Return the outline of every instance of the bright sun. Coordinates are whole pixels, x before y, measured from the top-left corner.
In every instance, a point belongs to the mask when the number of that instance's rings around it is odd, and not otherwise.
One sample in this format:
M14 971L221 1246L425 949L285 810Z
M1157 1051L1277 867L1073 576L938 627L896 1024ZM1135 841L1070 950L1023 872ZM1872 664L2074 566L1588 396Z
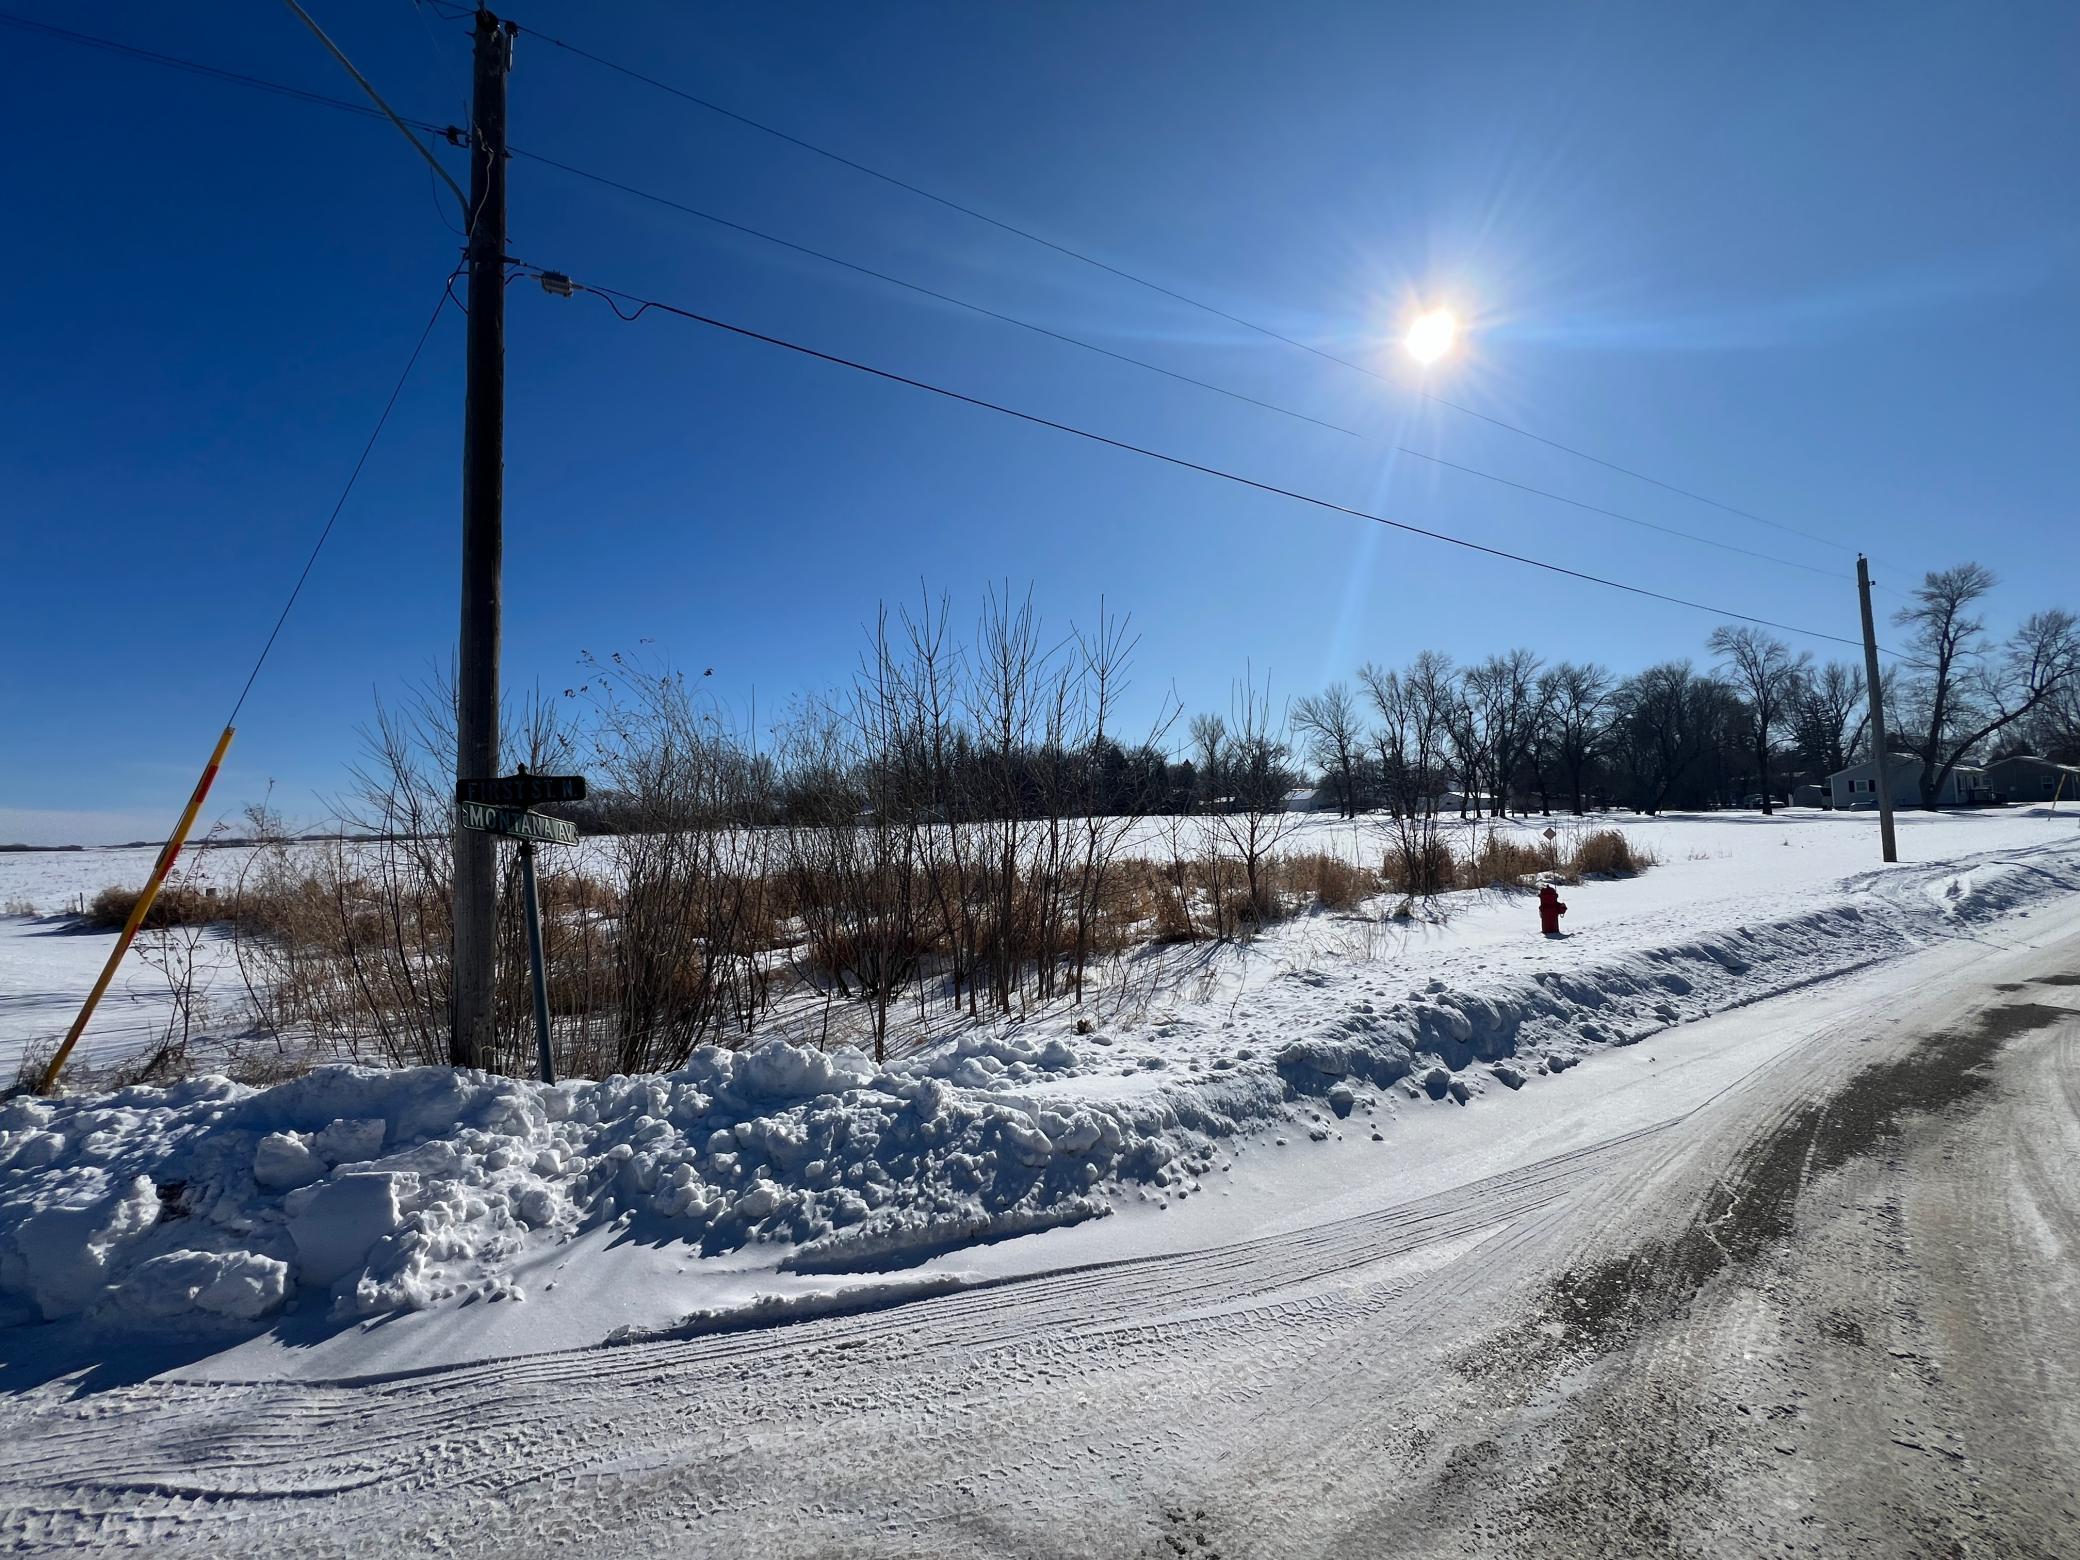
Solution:
M1435 309L1419 315L1411 324L1404 339L1406 348L1420 363L1434 363L1452 349L1457 331L1457 320L1449 310Z

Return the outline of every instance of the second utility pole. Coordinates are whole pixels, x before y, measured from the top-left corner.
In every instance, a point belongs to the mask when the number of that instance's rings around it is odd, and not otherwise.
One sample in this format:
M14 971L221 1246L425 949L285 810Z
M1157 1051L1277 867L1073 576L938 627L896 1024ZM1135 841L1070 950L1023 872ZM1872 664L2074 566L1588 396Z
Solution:
M507 79L511 61L511 30L481 6L476 12L467 248L468 288L460 620L456 683L457 779L485 779L499 774L499 668L501 629L502 508ZM451 1063L463 1067L484 1067L490 1058L494 1033L497 873L496 836L457 825L454 830Z
M1870 596L1871 588L1867 560L1860 553L1856 563L1867 683L1870 707L1870 729L1876 792L1880 815L1882 856L1884 863L1896 863L1897 857L1882 692Z

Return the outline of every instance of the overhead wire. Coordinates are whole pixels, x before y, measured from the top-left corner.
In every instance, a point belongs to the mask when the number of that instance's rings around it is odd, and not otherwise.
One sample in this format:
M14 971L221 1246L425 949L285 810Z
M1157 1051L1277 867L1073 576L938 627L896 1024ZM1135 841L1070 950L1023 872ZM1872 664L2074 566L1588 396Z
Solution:
M285 5L308 29L389 122L400 132L435 175L447 183L467 216L469 203L461 187L425 144L414 135L411 128L393 109L344 51L323 29L298 0L284 0Z
M1720 615L1761 625L1780 628L1783 631L1840 643L1856 643L1843 637L1776 623L1751 615L1722 610L1646 588L1612 580L1551 564L1379 516L1185 460L1161 452L1139 447L1088 431L872 367L681 309L657 300L641 300L645 305L684 315L689 319L1021 419L1296 500L1643 596L1665 600L1686 607L1716 612ZM1350 429L1083 341L1081 339L831 256L574 166L516 148L508 148L514 154L557 168L561 171L608 184L638 196L676 207L706 219L894 284L939 298L955 305L1023 327L1166 376L1360 439L1367 436ZM87 34L0 11L0 24L56 39L319 106L340 110L367 118L381 119L386 117L399 124L454 140L458 133L453 126L441 126L425 120L395 114L386 115L383 109L193 60L127 44L95 35ZM529 30L531 36L675 95L687 98L700 106L862 172L1160 292L1169 291L1160 285L828 150L550 36ZM1180 300L1236 320L1237 322L1390 384L1397 384L1437 403L1679 494L1758 522L1829 546L1855 550L1831 539L1815 536L1764 517L1718 502L1467 408L1236 316L1226 316L1217 307L1174 293ZM1590 512L1599 513L1620 521L1781 565L1827 574L1829 571L1718 541L1716 538L1701 537L1402 446L1393 446L1402 453ZM427 0L427 4L449 17L470 14L467 8L454 5L451 0ZM444 287L442 304L448 299L453 276ZM240 692L240 705L249 691L253 677L249 677L245 691ZM613 297L606 289L588 288L603 297ZM1915 664L1896 652L1886 651L1892 657ZM267 650L263 648L261 660L264 661ZM271 649L274 637L271 635L268 644ZM301 590L301 576L296 589ZM260 666L256 663L254 677Z
M1371 512L1193 460L833 353L665 301L613 288L575 281L562 274L516 261L525 274L552 276L578 290L600 297L622 321L632 323L653 310L786 351L1140 457L1275 496L1594 585L1812 639L1861 648L1862 640L1737 611L1611 578Z
M725 106L706 97L532 27L520 27L531 38L878 181L1243 328L1507 432L1701 504L1832 549L1854 553L1858 549L1837 539L1813 532L1718 499L1482 411L1202 299L893 174ZM447 0L427 0L450 17L467 13L466 8Z
M597 172L518 147L508 147L510 154L691 215L697 218L919 294L1244 403L1357 439L1373 438L1354 429L1157 364L749 226ZM382 109L336 97L0 12L0 23L90 47L369 118L386 118ZM1398 453L1626 524L1788 568L1828 576L1830 570L1656 522L1512 479L1405 445L1392 444ZM544 34L529 34L733 118L745 117ZM454 128L392 113L391 120L452 141L459 133ZM806 142L796 143L906 189L915 187ZM451 19L472 14L470 9L441 0L422 0L430 8ZM747 118L744 122L788 142L798 139ZM967 208L919 189L918 193L966 212ZM1014 233L1057 247L1014 226L998 223ZM981 220L996 222L983 214L971 212Z
M373 106L185 58L143 48L96 35L78 32L7 12L0 12L0 25L157 65L372 119L385 119L385 113ZM405 125L431 135L445 135L447 127L401 115L395 117Z
M351 470L235 702L225 724L230 727L236 720L338 521L436 325L450 300L452 283L460 268L444 279L440 295Z
M1782 557L1652 521L1525 483L1400 444L1109 348L1103 345L730 219L633 184L519 147L507 148L512 155L676 211L714 225L917 294L1161 376L1348 437L1377 444L1407 456L1630 525L1787 568L1834 578L1835 570Z

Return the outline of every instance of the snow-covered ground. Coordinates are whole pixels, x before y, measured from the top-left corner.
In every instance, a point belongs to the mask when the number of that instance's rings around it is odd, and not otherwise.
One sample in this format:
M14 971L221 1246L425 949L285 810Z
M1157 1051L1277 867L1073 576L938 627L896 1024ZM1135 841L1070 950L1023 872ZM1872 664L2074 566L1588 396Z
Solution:
M2080 832L2072 815L2023 811L1901 818L1901 866L1881 869L1870 816L1808 813L1628 821L1662 863L1640 878L1570 887L1566 939L1541 939L1528 894L1454 895L1437 919L1319 916L1290 923L1248 947L1153 950L1125 969L1099 1002L956 1036L881 1068L851 1050L704 1051L673 1075L544 1085L431 1070L393 1073L334 1067L259 1093L218 1080L0 1107L0 1299L10 1320L90 1350L181 1332L243 1373L356 1371L735 1326L776 1316L848 1308L1118 1251L1119 1229L1211 1245L1236 1229L1305 1221L1349 1193L1420 1184L1430 1144L1536 1121L1540 1091L1595 1089L1623 1074L1604 1053L1646 1039L1680 1052L1685 1023L1945 942L1986 938L2004 917L2071 909L2080 890ZM16 919L0 952L6 996L84 986L99 961L84 952L70 973L16 955L23 947L108 945ZM1375 852L1363 828L1313 819L1286 846Z

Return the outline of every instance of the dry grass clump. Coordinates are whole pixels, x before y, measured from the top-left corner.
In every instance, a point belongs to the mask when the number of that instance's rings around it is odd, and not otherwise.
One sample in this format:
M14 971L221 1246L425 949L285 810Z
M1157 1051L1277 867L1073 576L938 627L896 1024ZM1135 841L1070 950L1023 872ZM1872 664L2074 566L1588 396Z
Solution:
M1164 945L1231 938L1308 911L1351 912L1388 887L1381 872L1326 852L1271 856L1261 861L1254 895L1241 862L1215 853L1160 862L1131 857L1113 862L1100 904L1097 944L1101 951L1118 952L1140 945Z
M169 1035L142 1051L104 1063L78 1053L68 1060L58 1092L76 1094L104 1093L136 1086L165 1087L203 1075L221 1076L252 1088L265 1088L300 1077L329 1056L266 1042L215 1043L201 1051ZM54 1040L26 1047L18 1063L13 1087L21 1091L35 1092L57 1048Z
M545 917L561 917L582 914L590 916L610 916L619 913L622 896L613 885L579 872L542 873L538 886L541 911Z
M1270 876L1281 894L1300 898L1313 907L1326 911L1347 912L1386 889L1381 873L1324 852L1276 858Z
M1516 885L1525 877L1541 872L1560 869L1557 854L1551 845L1542 841L1535 844L1492 829L1482 834L1478 843L1458 864L1457 887L1469 889Z
M1549 875L1571 884L1585 877L1624 877L1636 875L1659 863L1651 849L1617 829L1606 828L1579 834L1564 834L1552 841L1491 829L1481 831L1460 851L1455 851L1448 837L1441 834L1412 850L1389 850L1380 880L1388 890L1415 898L1442 892L1517 887L1536 876Z
M229 907L198 888L167 884L158 894L142 924L144 929L151 930L230 919ZM105 929L120 929L127 921L143 891L112 885L101 890L88 905L85 918L88 924Z
M1440 833L1426 838L1413 838L1397 844L1387 851L1381 876L1386 888L1407 898L1420 898L1459 887L1459 863L1447 839Z
M1659 862L1651 848L1616 829L1600 829L1586 834L1573 844L1568 854L1567 868L1572 882L1583 876L1626 877L1642 872Z

